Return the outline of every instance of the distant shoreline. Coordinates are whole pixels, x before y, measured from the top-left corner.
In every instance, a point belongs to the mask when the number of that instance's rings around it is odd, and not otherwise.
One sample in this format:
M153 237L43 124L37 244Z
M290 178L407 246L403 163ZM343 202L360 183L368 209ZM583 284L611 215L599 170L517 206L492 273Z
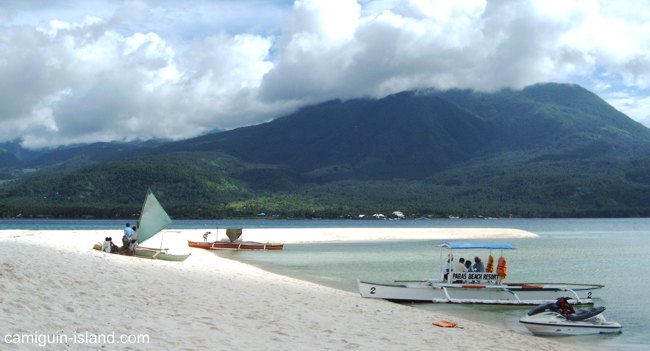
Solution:
M351 227L288 228L274 228L243 228L242 240L266 242L297 243L381 241L398 240L464 240L475 239L479 240L518 238L537 238L537 234L525 230L508 228L419 228L397 227L393 228ZM203 241L203 234L209 231L208 241L226 240L225 228L216 229L182 229L166 229L161 232L166 235L167 241L171 240L169 234L178 234L186 240ZM0 237L10 232L35 233L47 232L58 233L69 229L49 229L45 230L31 229L0 229ZM105 236L121 237L122 228L114 229L83 230L79 232L95 232ZM155 236L147 241L145 246L160 245L159 236ZM180 250L186 246L186 241L180 240Z

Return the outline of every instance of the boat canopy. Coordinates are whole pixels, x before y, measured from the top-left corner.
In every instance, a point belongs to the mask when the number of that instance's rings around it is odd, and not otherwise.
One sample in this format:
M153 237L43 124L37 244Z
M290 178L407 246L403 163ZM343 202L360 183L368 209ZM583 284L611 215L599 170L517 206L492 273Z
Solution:
M446 242L437 246L452 249L509 249L513 250L516 248L510 244L504 243L494 243L460 242Z

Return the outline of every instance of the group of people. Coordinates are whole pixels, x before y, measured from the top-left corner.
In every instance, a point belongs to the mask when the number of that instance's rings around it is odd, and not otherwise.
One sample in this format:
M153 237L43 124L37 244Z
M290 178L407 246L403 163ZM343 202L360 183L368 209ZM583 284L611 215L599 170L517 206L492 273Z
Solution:
M459 260L454 263L451 253L448 257L443 280L447 281L450 272L459 273L475 272L480 273L486 272L491 273L494 271L494 259L492 255L489 256L487 262L487 268L483 263L481 259L477 256L474 259L473 265L471 259L459 258ZM499 257L496 269L496 273L501 280L506 278L508 273L508 269L506 260L503 256Z
M118 253L119 251L119 247L115 244L112 241L112 237L105 237L105 241L102 245L102 249L101 250L107 253Z
M135 251L138 245L137 240L137 226L130 226L130 223L126 223L124 230L124 234L122 238L122 248L118 247L112 240L112 237L106 237L104 242L102 245L101 250L107 253L121 253L129 255L135 255Z
M480 258L477 255L474 259L473 265L471 259L466 259L461 257L457 262L453 263L453 257L450 256L447 261L447 265L444 276L444 280L447 280L448 275L451 270L454 272L486 272L485 266Z
M124 235L122 239L123 245L123 249L127 254L131 255L135 255L135 251L137 247L137 226L130 226L130 223L126 223L124 230Z
M485 272L485 267L481 259L477 256L475 256L473 265L471 259L460 258L453 268L454 272Z

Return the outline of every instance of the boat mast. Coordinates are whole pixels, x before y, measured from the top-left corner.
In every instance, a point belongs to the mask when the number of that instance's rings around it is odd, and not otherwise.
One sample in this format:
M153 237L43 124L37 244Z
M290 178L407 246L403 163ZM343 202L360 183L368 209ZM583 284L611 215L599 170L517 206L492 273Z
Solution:
M152 192L150 188L148 188L140 213L139 217L136 224L138 230L140 227L141 219L144 212L145 207L148 199L149 194Z

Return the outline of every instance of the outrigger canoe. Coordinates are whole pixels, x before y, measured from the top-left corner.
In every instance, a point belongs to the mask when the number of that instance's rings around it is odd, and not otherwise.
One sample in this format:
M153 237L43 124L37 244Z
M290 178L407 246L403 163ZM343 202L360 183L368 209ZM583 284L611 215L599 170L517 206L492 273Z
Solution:
M204 242L188 241L188 246L196 248L200 248L214 250L283 250L284 244L280 243L261 242L251 241L242 241L243 228L226 228L226 235L229 240L225 240L208 242L207 239L211 232L206 232L204 235Z
M188 246L190 247L207 249L216 250L282 250L284 245L285 244L279 243L267 243L248 241L233 242L225 241L204 242L188 241Z
M453 250L480 249L489 250L488 267L485 272L474 272L454 271L453 265L449 264L439 280L399 281L391 283L370 282L358 280L358 288L362 297L404 301L420 301L440 303L489 304L518 305L536 305L552 302L561 297L568 297L571 304L586 305L593 304L594 291L605 286L596 284L562 283L509 283L503 281L507 275L506 261L503 257L503 250L515 250L513 245L502 243L487 243L447 242L440 245L442 263L442 250L448 249L448 262L453 263ZM496 272L491 267L492 250L500 250L501 254Z

